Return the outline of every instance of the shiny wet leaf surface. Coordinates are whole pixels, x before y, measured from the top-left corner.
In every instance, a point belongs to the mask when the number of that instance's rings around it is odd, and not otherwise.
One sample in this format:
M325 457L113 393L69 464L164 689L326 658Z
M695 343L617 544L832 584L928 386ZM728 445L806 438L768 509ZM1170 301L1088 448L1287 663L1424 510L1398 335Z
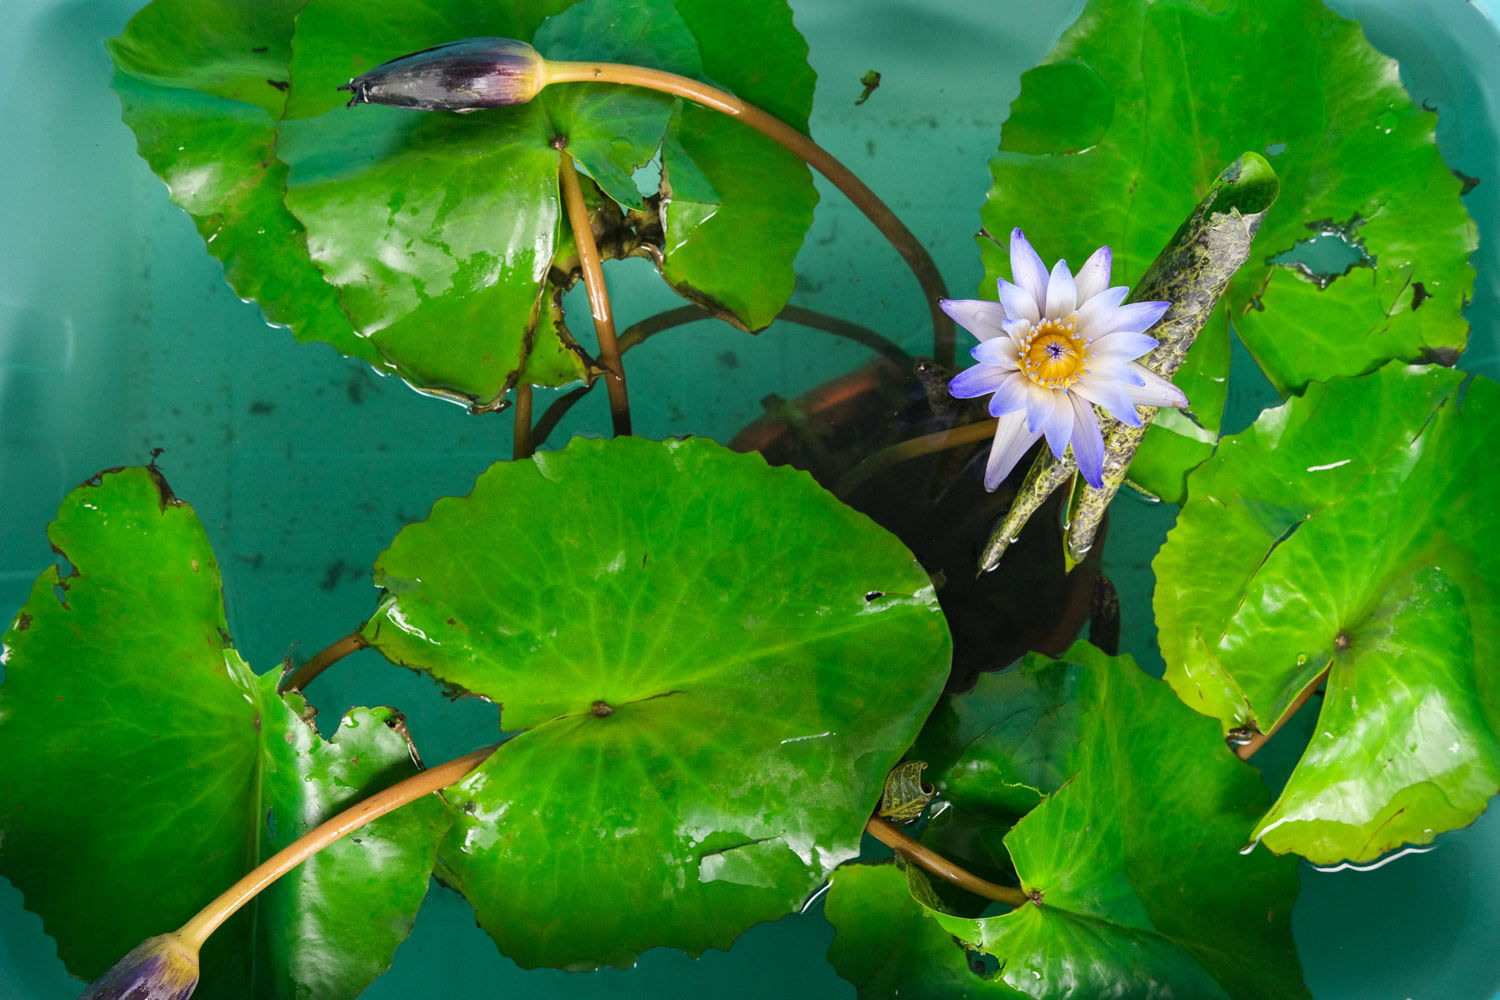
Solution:
M403 377L415 387L480 410L497 408L519 379L558 386L584 377L588 369L570 330L550 304L579 278L564 228L558 189L559 150L566 148L609 198L595 222L604 257L657 256L670 285L714 314L747 330L766 326L791 295L793 258L811 221L816 192L803 162L736 122L640 87L590 83L555 84L526 104L462 114L362 105L346 110L340 85L390 59L463 38L490 36L530 41L548 58L633 64L716 81L805 129L814 78L786 5L760 0L723 4L546 0L479 6L454 0L373 8L358 0L289 0L250 7L225 0L156 0L110 45L126 121L174 200L191 213L238 295L259 301L269 319ZM632 175L660 152L665 176L661 190L647 199Z
M76 976L94 978L146 938L179 926L254 865L339 810L416 771L400 717L390 709L355 709L325 743L303 717L304 703L275 696L275 674L255 678L228 641L216 560L192 508L174 499L156 471L137 468L108 473L69 494L49 535L76 573L45 572L4 638L6 678L0 689L0 750L8 764L0 799L0 869L25 895ZM355 996L388 966L426 891L437 842L449 820L435 797L382 818L286 876L216 934L205 947L199 997L262 996L274 981L282 995Z
M1223 441L1218 455L1190 478L1190 499L1154 566L1158 581L1155 603L1169 679L1186 703L1232 727L1250 725L1268 732L1302 691L1328 670L1327 694L1303 710L1320 714L1312 740L1283 792L1253 834L1273 850L1298 852L1317 862L1368 861L1403 843L1427 843L1439 832L1471 823L1500 786L1500 703L1489 675L1500 634L1495 591L1500 570L1493 544L1500 479L1488 452L1500 419L1500 389L1483 378L1465 386L1462 372L1392 364L1366 377L1311 385L1303 396L1265 413L1250 430Z
M1216 727L1183 708L1166 685L1139 671L1129 658L1111 658L1080 642L1058 662L1035 655L1010 672L982 677L973 692L954 699L960 717L936 720L919 747L935 755L946 745L951 763L932 779L942 789L983 767L1014 779L1026 775L1048 793L1004 838L1022 888L1035 900L1000 916L969 919L939 912L915 900L895 868L845 868L835 874L826 909L838 932L829 959L870 998L899 993L930 997L1180 997L1280 998L1306 996L1291 936L1290 915L1298 887L1295 861L1240 853L1245 828L1264 807L1267 795L1256 773L1224 750ZM1051 720L1047 708L1069 695L1076 710ZM962 812L973 798L955 796L953 806ZM1051 774L1038 769L1042 757L1051 763ZM970 738L961 750L953 739Z
M1169 421L1153 427L1138 470L1151 490L1174 499L1184 471L1206 458L1217 434L1228 368L1226 317L1283 396L1312 380L1366 372L1388 359L1455 361L1469 334L1461 312L1475 279L1466 257L1476 244L1475 228L1459 198L1461 184L1444 163L1434 141L1435 114L1415 106L1400 83L1395 63L1371 47L1358 27L1314 0L1238 0L1225 4L1124 0L1089 6L1041 66L1026 73L991 167L996 182L982 216L987 229L1003 239L1013 226L1023 227L1043 257L1079 264L1100 244L1113 246L1116 284L1134 284L1220 168L1244 150L1264 151L1281 181L1280 198L1263 223L1252 261L1240 271L1177 383L1188 393L1197 425ZM1359 264L1334 275L1269 261L1313 236L1335 231L1358 249ZM996 276L1011 274L1007 249L981 239L987 272L980 294L993 299Z
M884 778L931 709L947 676L951 644L930 580L897 539L833 499L804 474L701 440L656 442L623 437L610 441L575 440L565 450L490 468L468 497L439 500L428 519L406 528L376 563L376 578L388 595L364 634L389 658L500 704L504 729L524 730L450 795L459 819L440 850L440 876L468 897L503 952L523 966L625 965L648 946L724 947L749 925L796 909L838 863L857 854L861 829L880 796Z

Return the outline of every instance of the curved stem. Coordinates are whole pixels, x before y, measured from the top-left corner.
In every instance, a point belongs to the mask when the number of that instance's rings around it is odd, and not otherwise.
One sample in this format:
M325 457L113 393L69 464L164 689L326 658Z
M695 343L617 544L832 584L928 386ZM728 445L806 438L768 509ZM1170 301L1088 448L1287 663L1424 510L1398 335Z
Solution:
M648 68L612 63L545 61L542 71L542 85L565 82L604 82L639 86L680 96L715 111L740 120L797 155L839 188L875 225L903 257L919 282L931 314L934 331L934 358L941 366L953 366L956 334L951 319L940 309L939 300L946 297L945 285L929 253L903 223L856 175L810 138L762 110L730 94L689 78Z
M609 371L604 377L608 392L615 435L631 435L631 424L624 370L597 246L573 159L565 150L560 155L560 176L563 198L577 247L600 350L600 360Z
M846 473L836 484L832 492L835 496L844 497L873 476L894 465L928 454L985 440L994 436L997 420L990 419L907 440L872 454Z
M1328 678L1329 670L1325 669L1307 685L1269 732L1256 734L1246 743L1234 748L1234 752L1242 760L1247 760L1265 744L1288 721L1302 708L1315 692Z
M315 678L330 666L350 654L368 647L369 643L357 632L335 641L303 664L278 686L280 691L301 690Z
M551 433L573 405L589 394L593 385L585 385L570 391L552 402L533 428L533 449L542 447Z
M859 343L887 357L904 368L910 368L916 360L898 345L882 335L868 328L831 315L788 304L775 317L776 322L784 321L819 330ZM709 318L701 308L695 305L685 305L655 315L632 325L618 338L622 354L656 334L678 326Z
M516 403L513 419L513 453L512 460L519 460L532 457L531 428L533 406L533 386L523 380L516 384Z
M979 878L947 860L878 818L871 818L865 827L869 833L925 870L977 895L1018 907L1032 900L1020 889L998 885Z
M196 950L225 921L263 889L306 859L354 830L407 803L455 783L477 767L493 753L496 747L489 747L449 761L408 778L336 815L263 862L193 917L176 932L183 944Z
M788 305L782 309L776 318L818 330L856 342L888 358L904 370L910 371L916 363L912 356L892 341L871 329L831 315L792 305Z
M873 330L836 317L800 307L788 305L775 318L823 331L858 342L879 352L904 368L909 370L916 361L897 345ZM641 320L620 334L618 341L622 355L658 333L708 317L699 306L684 305ZM590 391L591 387L585 386L571 391L553 402L532 430L533 447L540 447L571 407Z

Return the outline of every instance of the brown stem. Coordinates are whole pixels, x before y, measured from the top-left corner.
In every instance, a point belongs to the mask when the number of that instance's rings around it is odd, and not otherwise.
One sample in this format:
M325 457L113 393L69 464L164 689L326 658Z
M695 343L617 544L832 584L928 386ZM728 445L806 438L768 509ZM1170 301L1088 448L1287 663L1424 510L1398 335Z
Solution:
M563 197L569 222L575 238L600 350L600 360L608 370L604 377L608 392L615 436L631 435L631 424L625 376L613 318L592 225L572 157L563 150L560 157L560 176Z
M997 420L990 419L907 440L872 454L853 468L839 480L832 491L836 496L844 497L873 476L896 464L924 455L981 441L994 436Z
M867 832L924 869L976 895L1018 907L1032 900L1020 889L998 885L979 878L947 860L878 818L871 818L866 825Z
M592 389L592 385L585 385L572 390L552 402L533 429L533 449L542 447L553 430L574 404L586 396Z
M531 438L532 434L531 426L533 407L533 387L523 379L516 385L516 404L514 414L513 439L513 460L522 460L532 456Z
M871 329L831 315L788 304L774 317L777 322L785 321L820 330L861 344L889 358L904 369L910 369L916 360L892 341ZM686 305L660 313L634 324L619 336L620 352L626 352L658 333L709 317L699 306Z
M293 690L299 691L330 666L350 654L368 647L369 643L357 632L336 641L304 663L279 685L279 690L283 692Z
M1273 726L1269 732L1256 734L1246 743L1233 748L1240 760L1247 760L1263 746L1274 734L1301 709L1315 692L1328 678L1329 670L1325 669L1307 685Z
M208 905L179 929L177 934L185 946L196 950L229 917L278 878L311 856L354 830L407 803L453 784L483 763L497 747L489 747L457 758L408 778L364 800L336 815L263 862Z
M730 94L686 77L642 67L608 63L547 61L543 68L543 84L566 82L605 82L639 86L680 96L715 111L740 120L797 155L838 187L874 224L903 257L917 279L930 311L934 330L934 358L941 366L952 367L955 353L955 334L952 320L940 309L939 300L947 296L945 285L929 253L903 223L856 175L811 139L766 112Z
M804 308L788 305L775 318L823 331L858 342L881 353L906 370L911 370L915 360L897 345L875 331L839 318ZM618 342L622 355L658 333L708 317L699 306L685 305L649 317L634 324L619 335ZM534 448L541 446L563 417L591 388L587 386L571 391L553 402L532 430L532 443Z

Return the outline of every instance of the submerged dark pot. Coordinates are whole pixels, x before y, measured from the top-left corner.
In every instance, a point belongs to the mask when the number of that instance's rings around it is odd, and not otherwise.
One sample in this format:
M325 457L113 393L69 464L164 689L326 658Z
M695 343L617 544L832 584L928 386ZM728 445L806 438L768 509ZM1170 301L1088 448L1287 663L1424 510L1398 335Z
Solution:
M955 642L949 691L969 689L979 672L1003 669L1030 650L1058 656L1088 623L1105 534L1102 530L1086 562L1066 572L1059 509L1066 490L1060 491L1034 515L994 572L975 577L979 554L993 527L1007 510L1031 463L1027 458L993 494L983 490L982 475L989 440L897 463L854 486L841 499L900 537L932 576ZM792 401L768 396L765 415L746 426L729 444L738 451L760 451L771 464L802 468L830 491L865 458L902 441L986 418L982 405L950 399L945 392L948 373L921 359L906 367L884 357L821 385Z

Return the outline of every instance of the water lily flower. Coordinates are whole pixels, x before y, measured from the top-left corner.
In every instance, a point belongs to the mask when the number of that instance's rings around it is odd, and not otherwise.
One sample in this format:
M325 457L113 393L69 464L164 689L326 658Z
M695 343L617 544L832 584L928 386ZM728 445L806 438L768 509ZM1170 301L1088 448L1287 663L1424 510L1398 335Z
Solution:
M992 394L988 411L999 420L984 477L985 488L993 492L1037 439L1044 435L1054 455L1061 461L1070 443L1077 466L1091 487L1102 488L1104 445L1094 405L1131 427L1142 425L1136 405L1186 407L1187 399L1175 385L1136 362L1159 344L1145 333L1169 308L1170 302L1123 303L1128 287L1110 287L1111 248L1097 249L1075 276L1062 259L1049 272L1018 227L1011 234L1012 283L999 278L999 300L941 300L943 310L981 342L970 352L979 363L952 378L948 391L958 399Z
M186 1000L193 992L199 980L199 958L197 950L187 944L176 934L164 934L148 939L134 949L99 978L82 995L80 1000Z
M428 111L451 110L462 112L527 103L544 87L542 58L528 43L506 38L478 37L444 44L390 60L336 88L352 92L348 107L363 103L382 104Z

